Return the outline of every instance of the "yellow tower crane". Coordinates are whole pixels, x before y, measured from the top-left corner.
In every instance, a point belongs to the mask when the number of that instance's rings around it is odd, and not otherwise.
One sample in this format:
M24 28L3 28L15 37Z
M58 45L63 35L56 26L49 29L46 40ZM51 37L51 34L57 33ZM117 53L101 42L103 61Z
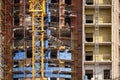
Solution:
M32 80L35 80L37 72L39 74L40 72L41 76L40 74L40 80L45 80L44 73L44 19L45 15L46 11L45 13L46 7L45 9L46 5L46 1L44 0L29 0L29 12L31 13L32 19ZM38 53L40 65L40 70L38 71L36 70L35 65L36 60L38 61L35 56L35 53ZM38 41L40 42L40 46L37 46L36 43Z

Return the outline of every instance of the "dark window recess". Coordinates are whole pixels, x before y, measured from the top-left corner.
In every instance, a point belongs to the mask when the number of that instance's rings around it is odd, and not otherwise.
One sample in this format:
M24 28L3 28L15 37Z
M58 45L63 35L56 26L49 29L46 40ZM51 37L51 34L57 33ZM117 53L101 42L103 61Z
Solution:
M49 63L48 67L59 67L59 65L58 64L50 63Z
M57 58L57 54L52 53L51 56L51 58Z
M71 11L66 11L65 10L65 14L66 16L70 16L71 15ZM67 10L67 8L65 9Z
M18 67L19 64L16 60L13 64L13 67Z
M86 4L89 5L93 5L93 0L86 0Z
M93 51L86 51L86 56L85 57L86 61L93 61Z
M70 80L72 79L66 78L64 79L66 80Z
M26 33L26 40L32 40L32 36L30 32L27 30Z
M58 22L59 20L59 18L54 16L51 16L51 22Z
M86 23L93 23L93 15L86 15Z
M110 79L110 70L106 69L105 71L104 69L104 79Z
M56 50L52 50L51 53L50 57L53 58L57 58L57 51Z
M65 4L70 5L71 5L71 0L65 0Z
M16 61L13 63L16 65L18 65L18 62Z
M14 78L13 80L20 80L18 78Z
M93 33L86 33L86 41L89 42L93 42Z
M32 58L32 51L33 50L29 49L27 51L27 58Z
M20 11L20 7L18 6L14 6L14 12L15 14L19 12Z
M58 3L60 1L58 0L51 0L51 3Z
M23 31L21 30L17 30L14 32L14 36L15 40L19 40L23 39L24 35L23 36Z
M65 68L71 68L71 65L65 65Z
M71 53L71 51L68 51L68 53Z
M29 0L26 0L26 2L29 2Z
M19 25L19 23L20 21L18 16L17 16L15 17L14 18L14 25Z
M19 0L14 0L14 3L19 3L21 1Z
M50 80L57 80L57 78L50 78Z
M14 52L13 50L13 55L14 57L16 52L17 53L20 51L16 50Z
M88 78L88 80L92 80L90 79L93 78L93 70L85 70L85 74Z
M70 17L66 17L65 20L65 25L68 26L66 25L71 26L71 18Z

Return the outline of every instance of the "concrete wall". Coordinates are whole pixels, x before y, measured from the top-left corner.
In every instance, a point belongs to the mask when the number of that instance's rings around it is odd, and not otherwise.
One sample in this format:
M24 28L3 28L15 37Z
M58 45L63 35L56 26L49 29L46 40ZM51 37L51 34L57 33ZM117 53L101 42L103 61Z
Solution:
M112 62L113 60L112 67L112 78L118 80L119 80L118 77L120 76L119 73L119 0L112 0L113 2L113 6L115 7L112 7L112 17L113 21L111 22L113 22L112 27L112 32L113 32L112 36L113 34L112 39L113 43L112 46L113 44L112 51Z
M105 60L110 61L111 59L111 46L107 46L103 45L105 46L100 46L99 48L98 61L107 61ZM94 46L86 46L85 49L85 51L93 51L93 62L95 59L95 50Z
M94 72L92 73L99 73L96 75L94 74L94 77L98 77L98 80L103 80L103 74L104 76L103 70L106 69L110 69L111 71L111 78L113 78L119 75L114 75L119 73L117 72L119 71L115 71L118 70L118 62L115 63L116 60L117 62L118 49L117 51L118 47L117 42L115 43L112 42L114 42L118 40L118 30L117 28L118 24L117 22L113 22L113 20L115 20L120 21L116 18L118 17L113 18L113 14L115 14L117 17L118 15L115 10L115 13L113 13L114 7L112 7L112 2L114 1L116 2L115 6L116 4L116 9L119 9L117 8L118 4L118 0L93 0L93 5L86 5L85 3L83 15L84 17L83 32L84 36L83 34L84 41L82 42L84 42L83 47L84 48L83 51L84 51L83 54L85 57L85 51L87 51L88 49L88 51L92 50L93 51L93 55L94 59L93 57L94 61L95 59L96 58L98 62L100 61L101 62L103 61L107 63L105 65L103 62L102 64L100 63L97 63L95 64L88 61L89 62L85 62L84 67L84 71L88 69L89 71L89 69L93 69ZM93 42L86 42L85 39L86 36L85 33L93 33ZM93 15L93 19L93 23L91 23L92 21L87 23L86 22L86 17L87 13L89 15ZM99 14L95 14L95 5L96 1L98 4L96 5L100 5L99 8ZM94 19L97 18L96 15L98 15L98 22L98 23L96 23L100 25L96 27L99 27L99 32L96 31L98 31L95 27L95 21L97 22L97 20ZM95 39L95 38L97 39L96 42L100 43L98 48L95 48L95 43L94 45ZM114 61L109 64L108 61ZM114 43L112 44L107 44L108 42L112 43ZM114 25L114 27L112 23L114 23L117 25ZM98 32L98 34L95 35L95 30L97 34ZM117 57L115 60L115 56ZM110 25L108 24L112 24L112 25ZM114 33L113 31L114 28ZM107 28L106 26L107 24ZM116 45L116 49L115 47ZM98 55L95 55L96 54Z
M111 23L111 9L109 8L105 8L107 9L100 9L99 14L99 23ZM93 23L95 23L95 13L94 15L95 11L94 9L87 9L85 12L86 15L90 14L88 15L93 15Z
M94 2L97 2L102 5L103 4L111 4L111 1L113 0L93 0L94 4L96 3ZM87 0L85 0L85 1L86 1Z
M104 64L106 65L99 65L98 69L100 70L97 71L98 77L97 75L98 79L99 80L104 80L104 70L106 69L110 69L111 70L112 69L111 65ZM94 65L85 65L85 70L93 70L94 73L95 67L94 69ZM93 75L93 77L94 77L94 76Z
M105 27L103 28L99 28L99 38L98 36L99 42L111 42L111 31L110 27ZM85 28L85 33L93 33L93 43L95 40L95 32L94 28Z

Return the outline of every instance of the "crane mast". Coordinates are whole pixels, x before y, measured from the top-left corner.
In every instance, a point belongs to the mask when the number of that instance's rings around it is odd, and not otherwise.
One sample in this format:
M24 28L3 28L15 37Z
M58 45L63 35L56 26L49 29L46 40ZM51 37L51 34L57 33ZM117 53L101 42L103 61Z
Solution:
M45 10L46 5L46 1L44 0L29 0L30 7L29 8L29 12L31 13L32 19L32 80L35 80L35 77L37 73L38 73L42 74L40 75L40 79L42 80L46 79L44 77L44 35L45 37L44 32L44 19L45 15L46 11L45 13L46 8ZM37 60L38 61L36 57L35 58L35 53L38 53L40 58L39 60L40 64L40 69L38 72L35 68L35 64ZM39 46L35 44L38 42L40 42L40 45Z

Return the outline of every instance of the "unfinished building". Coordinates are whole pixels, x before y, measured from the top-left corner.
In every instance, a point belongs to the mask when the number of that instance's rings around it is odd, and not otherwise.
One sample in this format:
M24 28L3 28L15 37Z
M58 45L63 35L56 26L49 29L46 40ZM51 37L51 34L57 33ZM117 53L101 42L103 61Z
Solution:
M81 6L81 7L77 7L78 4L82 4L83 3L82 2L78 0L75 3L74 0L49 0L45 2L44 0L35 0L37 1L31 0L14 0L13 5L13 13L14 17L13 21L14 25L13 32L13 47L12 51L13 55L12 59L13 61L13 80L22 80L20 79L29 80L40 80L38 79L45 80L59 80L82 80L82 75L78 73L82 73L82 64L81 66L82 60L81 56L82 54L82 48L81 44L82 40L81 35L82 15L82 5ZM80 16L79 18L76 16Z
M118 0L85 0L83 6L84 7L83 10L84 10L83 13L84 18L83 19L84 23L83 24L83 36L84 34L83 41L84 42L83 45L84 68L83 72L84 70L85 79L92 80L92 79L95 80L119 80L119 61L118 54L119 56L118 49L119 45L118 44L119 41L118 36L119 31L118 22L119 24L118 15L118 7L119 3Z
M120 53L119 44L119 4L120 0L0 0L0 80L119 80L119 73L120 75L119 67L120 69L119 62L120 58L119 51Z

